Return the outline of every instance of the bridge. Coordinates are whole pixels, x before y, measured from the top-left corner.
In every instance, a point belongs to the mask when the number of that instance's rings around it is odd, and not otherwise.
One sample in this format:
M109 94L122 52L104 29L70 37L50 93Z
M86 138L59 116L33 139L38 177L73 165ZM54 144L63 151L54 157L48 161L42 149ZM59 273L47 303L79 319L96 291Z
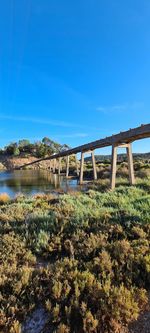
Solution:
M129 180L131 185L135 185L135 179L133 163L132 146L132 142L142 139L150 137L150 123L148 124L142 125L138 127L110 136L70 149L52 155L48 157L42 158L30 163L20 166L19 169L28 166L38 163L45 160L50 160L50 168L54 173L58 169L59 176L61 172L61 159L66 157L66 178L69 174L69 157L76 154L81 153L80 166L80 172L78 169L78 162L77 165L77 173L79 176L79 183L83 185L84 165L84 157L86 153L91 154L93 170L93 176L94 180L97 180L97 174L95 158L94 152L96 148L97 149L112 146L111 172L110 181L110 185L111 189L115 188L116 181L117 159L117 148L125 148L126 150L128 162ZM51 164L53 160L53 165Z

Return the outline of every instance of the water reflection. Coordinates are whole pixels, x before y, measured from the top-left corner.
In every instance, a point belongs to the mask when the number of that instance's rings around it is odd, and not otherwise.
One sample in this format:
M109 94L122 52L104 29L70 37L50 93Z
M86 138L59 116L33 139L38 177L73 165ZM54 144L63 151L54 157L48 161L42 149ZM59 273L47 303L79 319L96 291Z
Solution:
M51 173L50 171L40 170L18 170L16 171L10 172L4 171L6 172L0 172L0 193L7 193L12 197L19 193L22 193L26 195L32 195L36 193L47 193L51 192L55 189L60 189L64 191L75 190L79 188L78 184L77 179L67 179L63 176L59 176L56 174Z

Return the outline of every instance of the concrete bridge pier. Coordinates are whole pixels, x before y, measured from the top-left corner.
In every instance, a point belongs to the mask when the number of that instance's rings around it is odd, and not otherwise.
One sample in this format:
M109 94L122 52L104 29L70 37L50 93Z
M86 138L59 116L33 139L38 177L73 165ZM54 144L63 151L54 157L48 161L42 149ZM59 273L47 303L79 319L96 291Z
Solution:
M58 175L62 174L61 173L62 168L61 161L62 160L61 157L58 159Z
M96 165L94 151L88 151L86 152L81 152L81 156L80 167L80 179L79 181L80 185L83 184L83 180L84 166L84 154L86 153L90 153L91 155L93 170L93 174L94 180L97 180L97 174Z
M80 175L79 182L81 186L83 183L83 179L84 165L84 152L81 152L81 156L80 167Z
M94 151L92 151L91 154L93 168L93 172L94 180L97 180L97 174L96 165Z
M53 173L55 173L56 169L56 159L53 159Z
M130 185L134 185L135 183L134 170L133 163L133 159L131 143L127 143L129 144L116 145L112 145L112 153L111 170L111 175L110 184L112 191L115 187L116 183L116 179L117 163L117 149L120 148L126 148L128 164L129 173L129 177Z
M129 180L131 185L134 185L135 183L134 167L133 162L132 146L130 142L126 148L127 154L128 163L129 175Z
M78 177L79 175L79 169L77 156L75 155L76 171Z
M70 177L69 176L69 154L66 158L66 178Z
M113 145L112 146L112 153L111 168L111 177L110 184L112 191L115 187L116 181L116 176L117 160L117 146Z

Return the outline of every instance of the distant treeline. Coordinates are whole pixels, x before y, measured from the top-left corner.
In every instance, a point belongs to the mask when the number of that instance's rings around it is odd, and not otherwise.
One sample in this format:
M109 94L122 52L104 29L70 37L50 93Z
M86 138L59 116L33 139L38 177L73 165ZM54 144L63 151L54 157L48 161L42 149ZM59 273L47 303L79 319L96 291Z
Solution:
M138 159L144 160L142 159L146 160L150 160L150 152L146 153L133 153L133 156L134 160L140 160ZM107 162L111 160L111 155L95 155L95 158L96 162ZM118 154L117 159L118 157L118 161L126 161L127 159L127 155L125 154ZM86 162L91 161L91 157L86 157L85 160Z
M39 141L32 143L28 140L26 139L19 140L18 142L13 142L8 145L2 149L0 149L0 156L12 156L16 157L18 156L23 157L34 156L40 158L47 156L49 156L55 153L60 153L58 152L64 151L70 148L67 144L62 145L54 141L47 137L45 137L40 141Z

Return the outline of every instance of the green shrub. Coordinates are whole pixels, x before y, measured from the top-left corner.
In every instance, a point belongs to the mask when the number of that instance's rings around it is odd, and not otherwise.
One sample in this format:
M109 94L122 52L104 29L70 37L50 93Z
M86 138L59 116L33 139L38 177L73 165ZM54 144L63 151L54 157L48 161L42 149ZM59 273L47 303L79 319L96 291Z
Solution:
M137 187L127 187L121 186L113 191L108 191L104 193L92 190L86 193L68 194L53 198L41 195L30 198L20 197L2 204L0 208L0 218L1 264L0 268L1 280L1 315L0 330L5 333L10 332L20 332L23 320L38 304L43 304L48 314L48 327L53 328L55 332L61 333L66 332L74 333L83 332L122 333L124 327L137 318L140 312L144 310L147 300L147 291L150 285L150 204L149 183L147 179L142 186L140 181Z

